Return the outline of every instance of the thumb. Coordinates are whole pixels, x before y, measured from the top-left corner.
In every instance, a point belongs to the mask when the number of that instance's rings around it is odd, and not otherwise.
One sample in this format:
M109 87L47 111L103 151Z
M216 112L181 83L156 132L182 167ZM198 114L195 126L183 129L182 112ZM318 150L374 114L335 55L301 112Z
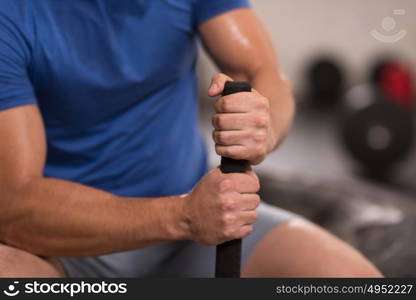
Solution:
M218 96L223 92L224 86L227 81L233 81L230 77L224 74L220 73L217 74L212 77L212 78L210 87L208 91L208 96L212 97L217 96Z

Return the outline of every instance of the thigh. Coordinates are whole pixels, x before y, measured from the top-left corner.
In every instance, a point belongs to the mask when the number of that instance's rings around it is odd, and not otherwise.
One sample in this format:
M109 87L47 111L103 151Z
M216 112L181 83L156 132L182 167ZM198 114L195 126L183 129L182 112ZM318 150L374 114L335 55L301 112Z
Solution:
M44 259L25 251L2 244L0 244L0 277L14 277L18 278L27 277L64 277L65 275L62 267L57 260L51 259Z
M318 226L311 223L303 219L298 218L290 221L285 224L270 231L256 246L249 257L243 273L244 277L381 277L380 272L362 255L355 249Z

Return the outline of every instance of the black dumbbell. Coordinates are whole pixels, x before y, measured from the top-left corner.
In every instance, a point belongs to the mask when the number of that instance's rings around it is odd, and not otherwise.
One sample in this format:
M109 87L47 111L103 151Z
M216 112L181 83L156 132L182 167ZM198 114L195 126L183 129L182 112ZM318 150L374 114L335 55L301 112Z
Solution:
M370 175L384 177L392 172L397 163L404 159L409 152L413 144L414 138L414 128L413 119L411 113L401 108L392 101L389 101L384 94L376 87L372 85L363 85L352 88L347 94L344 103L345 109L341 124L341 137L347 151L355 160L359 162Z
M373 63L370 69L368 76L371 83L375 85L380 85L382 81L382 75L386 68L387 67L394 62L394 58L385 57L377 60Z
M345 73L342 66L334 58L326 57L321 57L323 58L316 59L309 65L306 71L307 88L308 90L307 95L308 101L315 106L324 107L332 106L339 103L345 91Z

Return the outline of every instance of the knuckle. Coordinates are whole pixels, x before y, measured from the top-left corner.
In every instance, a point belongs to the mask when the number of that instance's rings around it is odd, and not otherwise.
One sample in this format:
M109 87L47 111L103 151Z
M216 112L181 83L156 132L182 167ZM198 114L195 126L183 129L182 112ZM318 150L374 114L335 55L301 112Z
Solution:
M236 206L234 201L231 199L224 199L221 204L221 209L224 211L229 211L235 209Z
M224 179L219 182L219 191L222 192L226 192L232 190L234 185L232 181L229 179Z
M215 150L218 155L223 156L223 147L219 146L220 145L215 145Z
M256 209L260 204L261 202L261 200L260 196L256 194L254 200L254 204Z
M216 115L213 115L211 119L211 122L215 129L216 125Z
M215 150L217 154L221 156L225 156L224 149L224 147L217 145L215 145Z
M218 114L217 116L216 114L215 120L216 128L224 128L225 124L225 118Z
M226 229L225 231L224 229L222 236L223 234L224 239L225 239L227 240L232 238L232 233L231 231Z
M223 221L225 226L230 227L234 226L233 225L236 221L236 217L232 215L228 214L224 216L223 217Z
M247 228L245 234L246 235L248 235L252 233L253 231L253 226L249 225L251 226L247 226Z
M254 180L253 178L253 184L252 182L253 186L253 190L256 192L258 192L260 189L260 183L258 179L259 178L255 178Z
M231 155L230 151L231 152L228 147L226 147L217 145L215 146L216 152L217 154L221 156L225 156L227 157L231 156Z
M257 114L254 120L256 126L260 128L264 128L267 127L268 123L268 119L265 114Z
M269 100L265 97L259 97L257 101L257 107L260 109L264 110L268 110L270 106Z
M253 211L252 213L252 217L253 223L256 219L257 221L258 215L257 211Z
M213 128L218 128L219 120L219 116L220 115L217 114L213 115L212 120L212 125L215 127Z
M231 228L228 228L224 230L223 233L224 238L228 240L232 239L236 237L235 232L235 230Z
M225 144L227 141L225 134L223 132L217 131L216 134L216 142L220 144Z
M266 150L264 145L262 144L258 144L256 147L255 151L257 155L262 156L264 156L266 154Z
M261 143L265 142L266 138L266 133L264 131L260 131L254 135L253 138L256 143Z
M230 111L231 109L231 99L226 97L225 97L223 98L222 99L222 103L221 107L223 111Z
M221 99L219 99L215 101L214 104L214 110L218 113L221 107Z

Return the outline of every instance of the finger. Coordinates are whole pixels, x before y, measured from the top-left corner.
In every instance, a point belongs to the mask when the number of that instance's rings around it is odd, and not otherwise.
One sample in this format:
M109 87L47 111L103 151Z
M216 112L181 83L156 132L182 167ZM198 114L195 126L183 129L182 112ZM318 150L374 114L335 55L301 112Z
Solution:
M241 220L241 225L250 225L254 224L257 218L257 212L254 210L250 210L252 211L245 211L240 213L239 220Z
M218 96L223 92L224 86L227 81L233 81L230 77L222 73L215 74L212 78L210 87L208 91L208 95L211 97Z
M250 113L217 113L212 116L212 124L215 129L227 131L228 130L241 130L253 128L263 129L268 128L269 124L269 118L266 113L260 112L252 112Z
M245 237L251 234L253 231L254 230L253 225L246 225L242 227L241 230L241 231L243 235L243 237Z
M244 225L240 227L236 236L237 239L239 239L243 238L247 236L253 232L253 225L251 224L249 225Z
M214 104L214 108L216 112L221 113L243 113L251 111L253 108L253 101L249 101L256 97L251 93L245 92L238 93L229 95L219 98Z
M232 173L228 174L223 174L224 178L224 179L228 179L232 183L234 191L241 194L250 194L257 193L260 187L259 181L248 175L244 173Z
M252 177L256 180L259 180L259 178L256 173L257 172L254 172L252 167L250 166L249 166L246 171L246 174Z
M238 160L243 159L247 159L248 154L248 150L245 146L239 145L223 146L219 145L215 145L215 147L216 153L220 156Z
M228 130L242 130L255 127L257 126L257 121L256 117L251 114L247 113L223 113L219 114L214 114L212 118L212 124L215 129L227 131Z
M222 97L217 100L214 104L214 108L217 113L244 113L254 111L269 111L270 107L270 103L267 98L257 93L241 92L242 93L233 94Z
M241 210L246 211L251 211L257 209L260 203L260 196L256 194L242 194L241 202L239 203L240 205Z
M245 145L245 142L249 143L248 142L250 138L250 132L245 130L241 130L223 131L214 130L212 134L214 142L218 145L225 146L237 145L241 145L241 146Z
M259 183L259 191L261 186L260 184L260 180L256 173L257 172L254 172L250 165L249 165L246 170L246 174L252 178Z

